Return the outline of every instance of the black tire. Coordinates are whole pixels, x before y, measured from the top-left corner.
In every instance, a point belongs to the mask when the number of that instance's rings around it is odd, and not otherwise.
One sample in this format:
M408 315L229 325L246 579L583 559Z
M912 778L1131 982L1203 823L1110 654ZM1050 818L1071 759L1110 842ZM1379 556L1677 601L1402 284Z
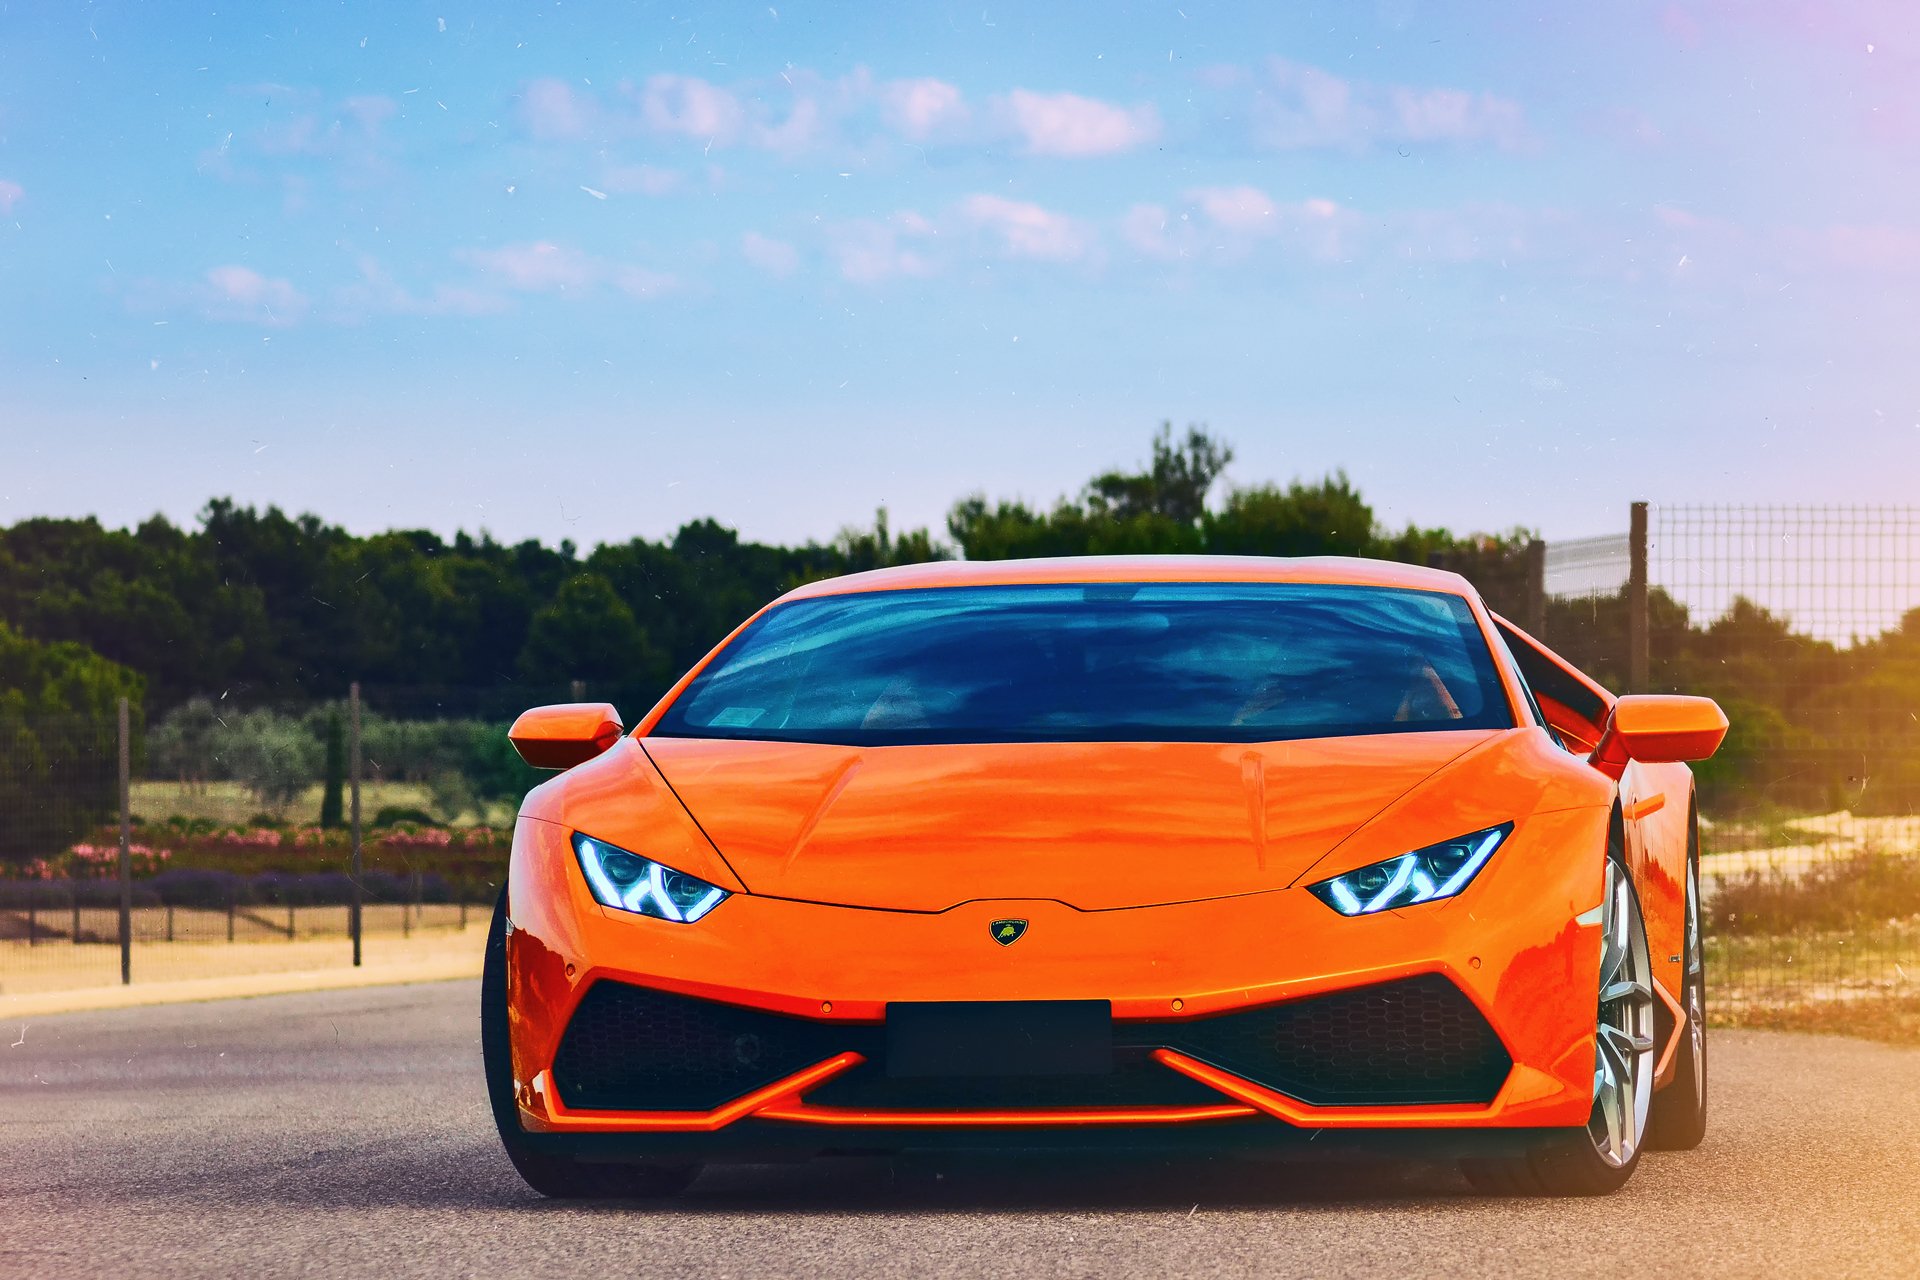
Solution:
M1677 1053L1673 1080L1653 1100L1647 1140L1650 1147L1661 1150L1688 1150L1697 1147L1706 1136L1708 1100L1706 1003L1707 991L1699 895L1699 842L1697 813L1690 816L1687 861L1682 1002L1687 1024Z
M1646 1144L1644 1127L1624 1159L1604 1154L1592 1126L1602 1120L1602 1107L1597 1086L1594 1116L1587 1126L1559 1131L1512 1155L1461 1160L1460 1169L1474 1190L1492 1195L1565 1197L1606 1195L1618 1190L1632 1177ZM1644 921L1624 858L1623 845L1618 832L1609 843L1609 890L1602 905L1620 900L1627 913L1623 931L1629 953L1637 950L1642 974L1647 974ZM1630 1001L1641 1046L1627 1065L1650 1089L1652 1064L1651 1007L1653 997L1649 984L1643 995ZM1606 981L1607 973L1596 973L1597 983ZM1616 900L1616 885L1625 885ZM1607 965L1604 943L1602 965Z
M506 1154L520 1176L534 1190L547 1197L646 1199L670 1196L683 1190L699 1175L698 1163L605 1163L580 1161L532 1150L520 1125L514 1096L509 1044L506 947L507 904L504 888L495 907L486 943L481 988L481 1037L485 1075L491 1110Z

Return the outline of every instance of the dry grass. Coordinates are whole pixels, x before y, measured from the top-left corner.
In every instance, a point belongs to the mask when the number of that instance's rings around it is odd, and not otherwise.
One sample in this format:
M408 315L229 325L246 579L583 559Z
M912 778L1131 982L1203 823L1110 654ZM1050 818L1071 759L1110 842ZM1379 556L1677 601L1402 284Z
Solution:
M1839 1000L1806 1001L1788 1004L1756 1004L1713 1010L1712 1022L1717 1026L1841 1035L1906 1045L1920 1045L1920 993Z
M142 780L132 783L132 812L145 822L158 822L170 817L206 819L229 825L242 825L265 808L241 784L230 782L191 784L161 780ZM362 784L362 814L369 823L381 808L390 807L432 810L430 789L423 784L395 782L367 782ZM279 816L290 823L305 825L318 823L323 787L316 785L309 788ZM494 803L485 816L490 825L512 825L514 805ZM479 825L482 816L471 812L462 816L455 825Z

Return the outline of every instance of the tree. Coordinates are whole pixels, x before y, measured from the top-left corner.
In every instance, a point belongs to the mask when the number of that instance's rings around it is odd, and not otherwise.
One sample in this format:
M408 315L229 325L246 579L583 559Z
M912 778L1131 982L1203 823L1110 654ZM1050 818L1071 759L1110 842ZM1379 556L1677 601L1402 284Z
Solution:
M876 511L874 525L870 531L846 526L834 540L833 549L843 562L843 572L853 572L950 558L950 552L935 543L926 530L913 530L896 538L891 533L887 509L883 506Z
M1342 471L1311 485L1295 480L1283 490L1272 484L1232 490L1220 512L1205 516L1205 549L1216 554L1303 555L1367 555L1377 547L1374 513Z
M589 571L575 575L562 584L551 601L532 616L519 665L529 679L556 683L572 679L621 682L631 680L637 671L648 671L659 665L658 656L631 611L605 577Z
M1172 439L1170 423L1164 423L1152 443L1152 457L1146 469L1136 472L1111 471L1091 479L1076 500L1063 498L1044 516L1015 501L990 505L982 494L957 502L948 515L948 529L969 560L1100 554L1142 554L1195 552L1203 549L1201 526L1207 496L1233 455L1231 447L1210 437L1203 427L1191 426L1178 446Z
M113 812L117 805L118 701L125 696L138 708L144 685L141 676L77 644L32 641L0 621L0 815L0 858L14 860L55 855Z
M1190 425L1180 445L1173 444L1171 422L1164 422L1152 443L1152 458L1146 471L1137 473L1109 472L1090 480L1082 499L1089 513L1123 522L1145 516L1159 516L1176 525L1192 527L1204 516L1207 494L1234 456L1231 447L1210 437L1203 427Z
M346 767L346 755L342 722L339 714L336 710L328 715L324 737L325 768L323 792L318 824L326 829L338 828L344 824L344 807L343 796Z
M230 718L219 737L216 751L231 777L243 783L259 803L278 814L285 810L319 779L321 747L313 732L297 720L261 709Z

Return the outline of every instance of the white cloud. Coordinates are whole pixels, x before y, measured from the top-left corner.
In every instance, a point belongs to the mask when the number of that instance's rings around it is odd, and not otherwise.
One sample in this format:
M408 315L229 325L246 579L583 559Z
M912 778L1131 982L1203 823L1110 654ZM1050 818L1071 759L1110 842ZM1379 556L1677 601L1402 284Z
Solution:
M937 234L930 221L916 212L904 211L884 220L864 220L843 224L834 233L833 254L844 278L855 283L872 284L899 277L924 277L933 274L935 267L924 247L916 247L911 242L929 239Z
M1231 187L1198 188L1188 192L1186 198L1197 206L1216 225L1227 230L1239 232L1272 232L1275 228L1276 205L1266 193L1249 185Z
M1389 92L1392 125L1396 136L1411 141L1471 142L1484 140L1506 148L1519 145L1526 139L1521 109L1517 103L1491 94L1448 89L1416 90L1399 86Z
M576 92L566 81L554 78L542 78L530 82L523 93L521 108L530 132L537 138L551 140L578 139L587 132L593 115L593 105Z
M1120 219L1120 233L1125 242L1146 256L1171 260L1188 259L1225 263L1243 261L1257 240L1276 241L1287 251L1324 260L1340 259L1359 220L1333 201L1319 197L1281 204L1262 190L1251 186L1195 188L1184 193L1182 207L1172 209L1156 203L1135 204Z
M809 95L801 95L796 98L785 120L777 125L755 125L752 138L756 144L781 153L791 154L805 149L819 141L824 132L825 122L819 100Z
M497 278L508 287L526 291L545 292L588 288L598 280L599 272L595 260L578 250L543 241L482 250L464 250L458 256L486 274Z
M1149 103L1129 108L1069 93L1043 94L1016 88L1000 104L1010 126L1023 138L1028 152L1038 155L1073 156L1107 155L1126 151L1156 138L1161 130L1157 110Z
M741 246L742 255L752 264L776 276L787 276L797 268L799 257L794 245L750 231L743 235Z
M211 269L206 273L204 296L209 317L283 327L296 323L308 308L308 299L286 279L267 277L248 267L228 263Z
M455 255L505 287L521 291L585 296L604 284L636 298L653 298L671 290L678 283L674 277L633 265L601 259L576 249L545 240L481 250L464 250Z
M669 74L651 76L641 90L640 107L642 124L654 132L677 134L726 146L739 136L747 119L740 100L731 92L698 77Z
M880 90L882 113L889 125L909 139L920 141L965 121L969 114L962 92L956 86L934 78L920 78L890 82Z
M978 193L962 202L961 211L975 225L987 229L999 239L1004 250L1014 256L1057 261L1075 260L1085 255L1089 247L1087 233L1074 219L1036 204Z
M329 319L351 324L372 312L425 316L473 316L499 313L507 307L507 300L497 293L458 285L439 284L424 295L417 295L396 282L378 261L369 255L361 255L358 260L361 280L336 291L330 300Z
M25 194L24 188L16 182L0 179L0 214L10 213L16 203L23 199Z
M1254 117L1260 140L1277 147L1304 147L1353 144L1365 134L1364 109L1357 105L1349 82L1317 68L1274 57L1268 64L1270 88L1256 100Z
M1162 205L1143 203L1132 206L1121 220L1121 235L1125 241L1139 251L1150 256L1170 259L1190 256L1196 237L1187 214L1172 212Z
M1484 142L1509 149L1524 146L1529 139L1520 105L1494 94L1439 87L1424 88L1350 81L1319 68L1276 57L1268 61L1265 84L1260 88L1251 111L1256 139L1276 148L1357 147L1376 142L1457 143Z

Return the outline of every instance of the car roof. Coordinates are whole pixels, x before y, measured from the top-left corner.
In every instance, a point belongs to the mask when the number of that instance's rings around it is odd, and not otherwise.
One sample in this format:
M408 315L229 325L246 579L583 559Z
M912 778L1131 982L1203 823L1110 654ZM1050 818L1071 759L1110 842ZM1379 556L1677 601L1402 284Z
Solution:
M1439 569L1356 557L1274 557L1183 555L1132 555L1041 558L994 561L939 561L872 570L809 583L787 593L781 601L876 591L995 585L1107 582L1219 582L1327 584L1395 587L1473 596L1471 585L1460 575Z

